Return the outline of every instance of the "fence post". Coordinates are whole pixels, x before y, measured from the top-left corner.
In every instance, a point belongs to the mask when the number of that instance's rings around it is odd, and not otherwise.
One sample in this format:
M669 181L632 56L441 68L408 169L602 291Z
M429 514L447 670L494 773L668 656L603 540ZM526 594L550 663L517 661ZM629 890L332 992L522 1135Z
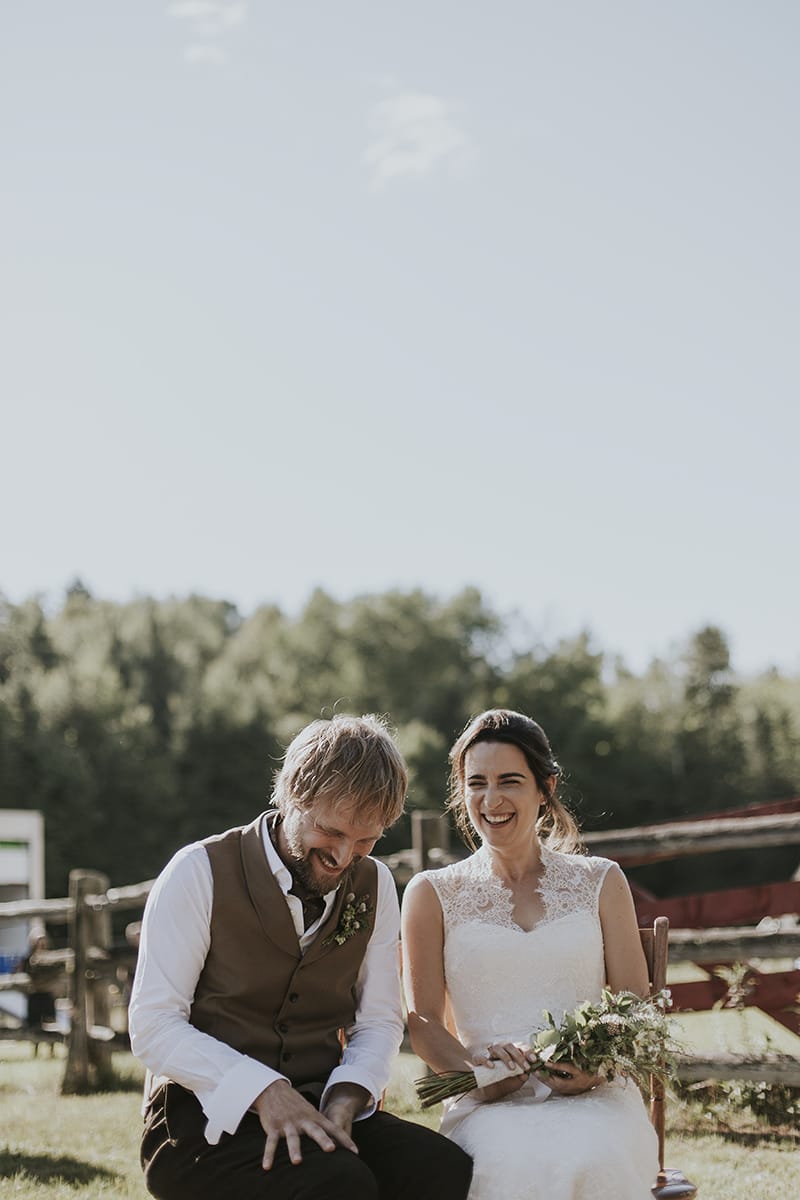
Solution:
M436 811L424 810L413 810L411 814L412 838L412 846L414 853L414 873L427 869L431 864L431 851L438 848L447 849L449 845L449 828L447 816Z
M99 910L88 910L90 958L87 974L88 978L87 999L88 1046L90 1063L94 1069L97 1083L109 1082L113 1078L110 979L110 953L112 945L110 910L106 908ZM108 892L110 881L107 875L94 873L95 886L87 892L104 896Z
M66 1068L61 1090L63 1095L89 1091L98 1083L106 1081L111 1071L110 1047L91 1038L92 1026L98 1025L104 1014L103 997L104 991L106 1010L108 1006L107 988L98 980L90 964L90 952L93 948L106 949L110 943L110 919L107 913L95 913L85 902L85 896L108 892L109 878L97 872L77 869L69 874L69 896L74 906L69 919L69 941L73 952L69 985L69 996L71 1004L71 1021Z

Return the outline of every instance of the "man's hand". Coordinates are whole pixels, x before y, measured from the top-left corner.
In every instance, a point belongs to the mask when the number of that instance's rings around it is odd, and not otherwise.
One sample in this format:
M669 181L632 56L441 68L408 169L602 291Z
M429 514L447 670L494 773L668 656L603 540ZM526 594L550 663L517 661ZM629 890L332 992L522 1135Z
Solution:
M323 1151L334 1151L337 1145L358 1154L357 1148L346 1130L334 1120L319 1112L294 1089L287 1080L277 1080L261 1092L253 1103L267 1137L262 1163L264 1170L269 1170L273 1164L275 1153L281 1138L285 1138L290 1161L296 1165L302 1161L300 1138L305 1135L313 1139Z
M336 1125L349 1137L351 1133L353 1121L367 1106L372 1098L369 1092L359 1085L352 1083L340 1083L333 1086L326 1096L322 1110L325 1116Z

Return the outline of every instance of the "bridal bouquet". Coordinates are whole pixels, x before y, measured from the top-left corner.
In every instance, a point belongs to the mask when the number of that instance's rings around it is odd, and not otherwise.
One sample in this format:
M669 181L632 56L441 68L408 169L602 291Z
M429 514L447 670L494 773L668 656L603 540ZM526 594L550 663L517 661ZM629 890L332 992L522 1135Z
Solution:
M665 991L648 1000L629 992L615 993L605 987L598 1003L584 1002L557 1024L551 1013L544 1011L545 1027L532 1036L531 1050L536 1056L530 1067L531 1072L558 1074L557 1063L566 1062L585 1072L610 1080L618 1074L633 1078L640 1088L646 1089L651 1075L664 1079L669 1075L677 1047L672 1040L666 1011L669 1005L669 994ZM522 1068L495 1062L494 1066L477 1066L471 1070L442 1072L416 1081L417 1092L423 1108L522 1073Z

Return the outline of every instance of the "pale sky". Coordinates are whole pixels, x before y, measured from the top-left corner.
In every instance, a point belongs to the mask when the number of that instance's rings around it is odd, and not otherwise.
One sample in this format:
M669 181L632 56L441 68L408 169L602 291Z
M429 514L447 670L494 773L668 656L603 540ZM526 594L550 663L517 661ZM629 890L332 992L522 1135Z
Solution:
M500 614L520 613L546 643L590 628L599 647L639 669L710 621L727 631L738 671L800 670L798 527L800 196L800 7L795 0L601 0L316 0L6 0L0 9L0 401L2 405L0 588L14 602L36 592L55 603L75 575L105 598L198 593L234 600L245 613L265 601L295 613L317 585L338 597L418 586L444 599L472 583Z

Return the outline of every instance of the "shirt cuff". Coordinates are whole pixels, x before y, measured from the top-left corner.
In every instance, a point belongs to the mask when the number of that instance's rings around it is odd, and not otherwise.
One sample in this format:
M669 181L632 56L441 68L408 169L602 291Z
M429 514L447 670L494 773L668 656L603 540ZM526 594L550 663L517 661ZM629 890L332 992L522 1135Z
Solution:
M205 1134L206 1141L213 1146L219 1142L222 1132L235 1133L242 1118L262 1091L271 1084L286 1077L280 1073L250 1058L245 1057L227 1073L211 1093L195 1093L208 1119Z
M357 1121L362 1120L374 1114L377 1109L379 1098L376 1094L376 1087L373 1079L368 1077L366 1073L351 1066L337 1066L329 1076L320 1101L320 1109L324 1107L325 1100L332 1087L339 1083L346 1083L357 1084L368 1092L370 1099L367 1105L353 1120Z

